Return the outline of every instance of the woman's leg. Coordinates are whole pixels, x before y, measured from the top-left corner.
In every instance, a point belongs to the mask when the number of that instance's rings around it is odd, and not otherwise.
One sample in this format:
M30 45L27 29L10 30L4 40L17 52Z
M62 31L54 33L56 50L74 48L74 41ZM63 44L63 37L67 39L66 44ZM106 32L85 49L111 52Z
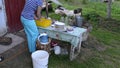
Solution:
M28 20L22 17L21 20L25 30L25 32L27 36L28 45L29 51L30 52L32 53L33 52L36 50L36 40L38 36L39 32L38 34L38 30L34 20Z

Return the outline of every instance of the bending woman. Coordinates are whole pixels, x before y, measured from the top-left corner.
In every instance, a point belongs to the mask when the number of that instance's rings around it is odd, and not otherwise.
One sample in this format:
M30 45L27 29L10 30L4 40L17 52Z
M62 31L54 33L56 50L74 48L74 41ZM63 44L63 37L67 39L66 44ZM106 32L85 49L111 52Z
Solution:
M26 0L26 2L23 10L21 14L21 21L24 28L25 32L27 36L28 46L30 54L31 53L35 51L36 51L36 40L39 34L35 21L36 19L40 19L41 17L41 13L43 0ZM37 12L35 15L36 10Z

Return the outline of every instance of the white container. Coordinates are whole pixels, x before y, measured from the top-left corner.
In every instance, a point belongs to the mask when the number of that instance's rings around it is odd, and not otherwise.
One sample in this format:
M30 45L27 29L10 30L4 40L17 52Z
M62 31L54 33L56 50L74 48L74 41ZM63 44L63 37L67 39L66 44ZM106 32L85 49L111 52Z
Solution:
M55 46L54 48L54 52L57 56L58 55L61 53L61 49L60 46Z
M49 53L46 51L42 50L38 50L38 51L33 52L31 56L32 57L33 67L34 68L48 68L48 67Z

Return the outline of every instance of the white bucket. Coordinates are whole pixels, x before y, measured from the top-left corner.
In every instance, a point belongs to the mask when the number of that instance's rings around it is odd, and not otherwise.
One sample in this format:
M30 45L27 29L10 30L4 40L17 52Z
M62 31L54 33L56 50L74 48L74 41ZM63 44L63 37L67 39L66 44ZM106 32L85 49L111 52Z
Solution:
M55 46L54 48L54 52L57 56L58 55L61 53L61 49L60 46Z
M42 50L38 50L38 51L33 52L31 56L32 58L33 64L33 68L48 68L48 61L49 55L47 51Z

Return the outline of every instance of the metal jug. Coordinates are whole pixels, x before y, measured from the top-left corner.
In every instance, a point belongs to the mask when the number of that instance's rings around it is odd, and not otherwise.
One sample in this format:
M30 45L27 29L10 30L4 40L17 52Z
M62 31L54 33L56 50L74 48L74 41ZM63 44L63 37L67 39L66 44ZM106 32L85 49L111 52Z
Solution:
M79 15L76 15L75 18L75 26L80 27L82 26L83 22L83 17Z

